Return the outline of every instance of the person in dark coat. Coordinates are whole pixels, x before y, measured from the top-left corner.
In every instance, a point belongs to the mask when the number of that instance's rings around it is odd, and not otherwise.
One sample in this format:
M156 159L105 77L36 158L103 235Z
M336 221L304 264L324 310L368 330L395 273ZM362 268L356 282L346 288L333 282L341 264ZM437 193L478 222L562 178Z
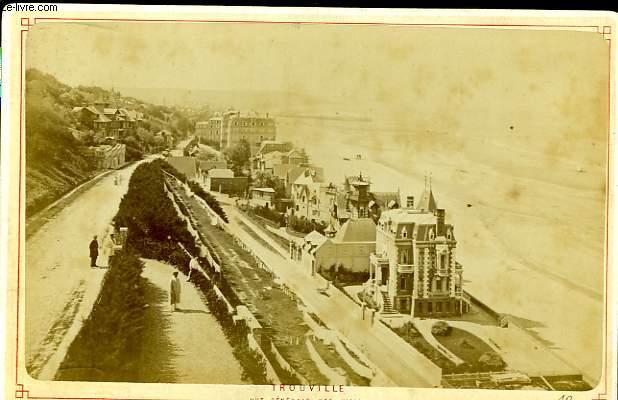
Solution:
M172 307L172 311L177 311L177 306L180 302L181 290L181 285L180 280L178 277L178 273L176 270L173 274L173 277L170 284L170 303Z
M96 262L98 255L98 248L99 246L97 240L97 236L95 235L89 246L91 263L90 266L92 268L96 267Z

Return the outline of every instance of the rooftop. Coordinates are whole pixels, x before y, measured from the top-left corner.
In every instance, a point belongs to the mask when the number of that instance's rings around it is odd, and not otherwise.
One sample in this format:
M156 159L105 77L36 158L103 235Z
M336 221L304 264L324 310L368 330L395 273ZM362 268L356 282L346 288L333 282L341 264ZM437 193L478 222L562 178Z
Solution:
M381 214L380 221L387 221L389 220L396 224L408 224L412 223L421 225L436 224L437 222L437 217L432 213L419 210L407 209L393 209L385 211Z
M350 219L343 224L334 239L335 242L376 242L376 226L372 219L368 218L362 218L360 219Z
M225 168L213 168L208 171L208 176L212 178L230 178L234 177L234 173L233 170Z
M328 238L314 230L305 236L304 239L306 242L319 246L324 243L327 239Z

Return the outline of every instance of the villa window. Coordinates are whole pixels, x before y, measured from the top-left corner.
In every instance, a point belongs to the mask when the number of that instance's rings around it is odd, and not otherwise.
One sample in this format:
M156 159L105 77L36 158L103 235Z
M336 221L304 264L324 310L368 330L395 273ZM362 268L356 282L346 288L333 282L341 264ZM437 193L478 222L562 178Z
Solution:
M400 278L400 282L399 289L402 290L406 290L406 280L405 275L402 275Z

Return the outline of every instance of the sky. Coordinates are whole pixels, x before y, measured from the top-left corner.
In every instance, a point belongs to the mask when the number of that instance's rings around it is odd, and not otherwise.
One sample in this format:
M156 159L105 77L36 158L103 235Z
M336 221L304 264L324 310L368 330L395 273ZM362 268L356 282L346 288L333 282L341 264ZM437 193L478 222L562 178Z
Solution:
M574 157L586 165L604 157L602 145L606 139L607 102L608 46L603 36L593 32L545 30L459 28L424 28L405 26L372 26L242 23L80 23L39 23L28 32L26 65L54 74L61 82L117 88L126 95L155 88L164 99L167 92L170 104L182 97L199 107L209 96L188 96L189 91L210 94L231 93L224 101L248 104L262 112L322 115L347 114L371 119L400 139L409 137L410 130L449 133L455 142L467 138L493 139L497 134L504 138L502 145L529 149L545 156Z

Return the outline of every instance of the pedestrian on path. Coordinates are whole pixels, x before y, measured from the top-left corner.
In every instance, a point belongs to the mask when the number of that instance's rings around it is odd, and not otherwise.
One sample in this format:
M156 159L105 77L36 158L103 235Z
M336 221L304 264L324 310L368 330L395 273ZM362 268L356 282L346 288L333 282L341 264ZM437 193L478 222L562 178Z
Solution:
M180 280L178 277L178 273L179 272L175 271L172 278L170 288L170 302L172 306L172 311L176 311L177 306L180 302L181 290L181 285Z
M97 236L95 235L90 243L89 247L91 263L90 264L91 269L96 267L96 262L98 255L98 250L99 246L97 240Z
M191 275L194 270L198 270L199 268L199 263L197 257L193 256L190 261L189 264L189 272L187 281L190 281Z

